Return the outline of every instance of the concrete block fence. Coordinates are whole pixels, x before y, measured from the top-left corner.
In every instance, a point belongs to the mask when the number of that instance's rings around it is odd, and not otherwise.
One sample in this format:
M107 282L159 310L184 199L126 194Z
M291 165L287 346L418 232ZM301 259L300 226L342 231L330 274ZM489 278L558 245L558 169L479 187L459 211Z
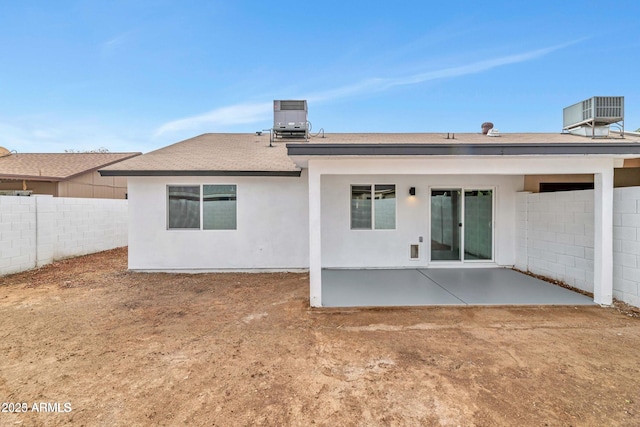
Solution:
M18 272L41 266L60 259L97 252L127 245L127 227L128 205L126 200L69 198L56 198L49 196L20 197L16 196L0 196L0 275Z
M593 293L594 251L594 190L548 193L517 193L517 245L516 268L562 281L572 286ZM615 298L640 308L640 187L614 188L613 217L613 294Z

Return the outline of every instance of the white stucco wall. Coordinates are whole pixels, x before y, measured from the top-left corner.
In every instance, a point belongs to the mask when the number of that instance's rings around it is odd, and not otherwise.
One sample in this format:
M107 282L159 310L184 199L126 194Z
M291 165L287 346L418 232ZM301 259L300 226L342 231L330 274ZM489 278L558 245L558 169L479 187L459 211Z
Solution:
M183 270L206 271L229 270L290 270L305 269L309 267L308 182L305 171L300 177L131 177L128 182L130 219L129 236L129 268L135 270ZM237 230L167 230L167 185L196 185L201 184L237 184Z
M430 188L442 188L495 189L494 198L495 207L494 228L494 265L510 266L515 263L516 192L522 190L524 181L522 176L469 175L463 176L414 175L325 175L321 177L322 226L322 268L394 268L427 266L429 257L430 225L429 214ZM397 216L395 230L350 230L350 210L351 186L360 184L396 184ZM410 244L420 244L420 260L410 260ZM409 187L416 187L416 196L409 196ZM419 243L419 236L423 236L423 242ZM469 263L477 267L478 263Z

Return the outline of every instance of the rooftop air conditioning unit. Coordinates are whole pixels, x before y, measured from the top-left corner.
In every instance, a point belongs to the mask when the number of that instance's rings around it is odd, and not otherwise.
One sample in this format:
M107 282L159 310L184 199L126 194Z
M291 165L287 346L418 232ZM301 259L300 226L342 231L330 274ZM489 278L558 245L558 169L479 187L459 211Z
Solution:
M298 137L306 138L309 129L307 104L307 100L274 100L274 120L273 131L277 136Z
M619 124L623 134L624 108L624 96L596 96L577 103L563 109L563 129L571 133L585 136L600 137L609 136L609 126L612 124Z

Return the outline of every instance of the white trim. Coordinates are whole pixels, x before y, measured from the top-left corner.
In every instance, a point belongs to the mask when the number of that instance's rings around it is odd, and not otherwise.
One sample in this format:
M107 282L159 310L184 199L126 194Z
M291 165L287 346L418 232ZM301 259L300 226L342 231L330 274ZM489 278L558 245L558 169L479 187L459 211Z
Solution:
M598 173L594 174L594 302L603 305L611 305L613 301L613 167Z
M309 263L310 285L310 305L313 307L322 307L322 300L321 296L322 292L322 262L321 258L322 250L322 237L321 226L322 222L321 181L321 168L315 168L315 161L309 161L308 170L308 187L309 209Z

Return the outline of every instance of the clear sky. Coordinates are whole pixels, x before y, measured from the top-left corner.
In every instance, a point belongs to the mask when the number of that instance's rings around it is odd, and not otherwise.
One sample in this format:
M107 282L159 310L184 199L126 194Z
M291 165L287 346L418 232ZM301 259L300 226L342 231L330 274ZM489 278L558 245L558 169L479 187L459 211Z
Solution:
M628 131L640 128L640 0L444 1L241 1L152 1L140 0L66 1L0 1L0 146L20 152L61 152L66 149L89 150L103 147L113 151L148 151L206 132L252 132L271 127L273 99L307 99L313 129L335 132L479 132L482 121L492 121L501 132L561 132L562 108L593 96L625 96L625 126Z

